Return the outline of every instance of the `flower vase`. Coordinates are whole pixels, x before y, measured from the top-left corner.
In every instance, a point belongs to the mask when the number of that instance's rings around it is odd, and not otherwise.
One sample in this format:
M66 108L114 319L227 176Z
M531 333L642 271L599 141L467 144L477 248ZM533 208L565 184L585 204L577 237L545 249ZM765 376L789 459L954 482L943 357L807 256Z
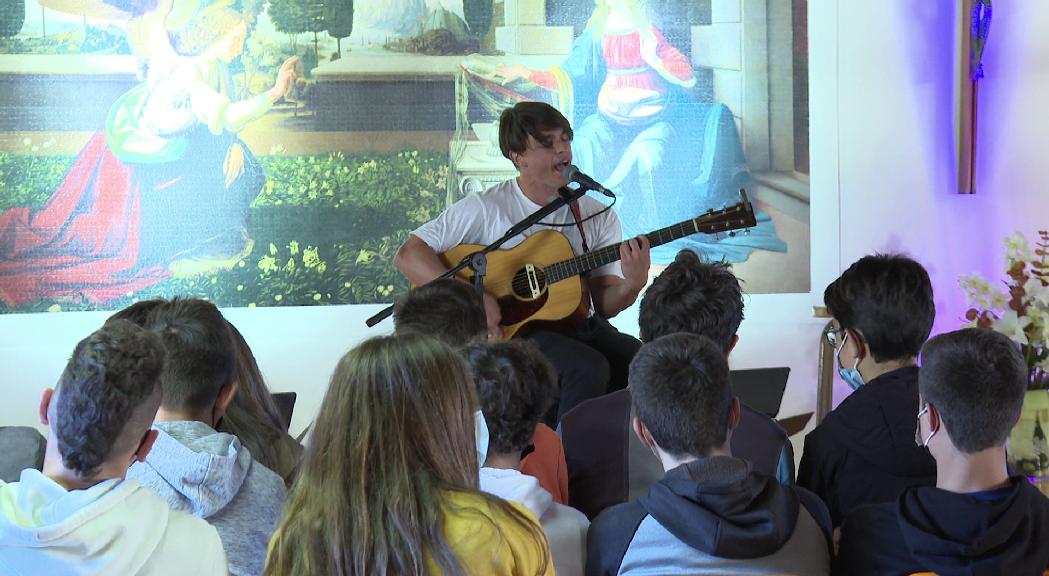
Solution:
M1034 478L1045 478L1049 477L1049 426L1049 391L1041 389L1027 391L1024 398L1020 418L1010 434L1009 445L1010 460L1016 472Z

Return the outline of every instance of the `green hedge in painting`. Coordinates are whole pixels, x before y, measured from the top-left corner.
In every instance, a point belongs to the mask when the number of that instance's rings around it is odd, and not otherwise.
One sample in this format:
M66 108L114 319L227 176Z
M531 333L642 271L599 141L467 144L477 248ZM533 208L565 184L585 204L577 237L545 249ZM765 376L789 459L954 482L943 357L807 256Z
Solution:
M395 153L346 156L338 153L319 155L288 155L279 153L260 157L269 179L251 207L254 250L230 269L195 276L173 277L148 288L105 304L103 308L118 309L136 300L185 294L206 298L221 306L244 307L332 304L357 304L389 302L407 290L407 283L392 264L393 255L414 228L435 216L446 206L447 155L433 152L405 151ZM39 143L37 153L0 153L0 211L15 206L41 207L61 180L73 157L68 155L44 155ZM14 309L0 305L0 312L22 312L96 309L92 304L49 300Z

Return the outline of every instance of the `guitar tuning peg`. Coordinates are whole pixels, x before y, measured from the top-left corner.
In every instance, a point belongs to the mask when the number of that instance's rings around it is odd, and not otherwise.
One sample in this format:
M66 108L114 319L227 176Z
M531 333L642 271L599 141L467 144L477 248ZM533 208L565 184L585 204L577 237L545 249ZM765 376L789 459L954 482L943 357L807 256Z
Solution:
M734 231L730 232L729 233L729 237L733 238L736 237L737 233Z
M745 236L749 236L751 232L751 229L749 228L745 228L747 229L744 229L743 233Z

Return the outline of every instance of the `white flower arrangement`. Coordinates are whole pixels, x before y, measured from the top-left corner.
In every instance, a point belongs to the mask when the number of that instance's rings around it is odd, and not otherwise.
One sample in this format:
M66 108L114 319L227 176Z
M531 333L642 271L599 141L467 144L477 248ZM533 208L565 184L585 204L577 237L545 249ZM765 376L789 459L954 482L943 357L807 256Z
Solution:
M1005 290L995 287L977 274L960 277L959 283L967 297L970 308L966 313L967 327L990 328L1006 335L1022 347L1030 374L1029 389L1045 389L1049 384L1049 260L1049 231L1039 231L1039 239L1032 249L1023 233L1017 232L1005 239L1006 255L1006 279L1002 281Z

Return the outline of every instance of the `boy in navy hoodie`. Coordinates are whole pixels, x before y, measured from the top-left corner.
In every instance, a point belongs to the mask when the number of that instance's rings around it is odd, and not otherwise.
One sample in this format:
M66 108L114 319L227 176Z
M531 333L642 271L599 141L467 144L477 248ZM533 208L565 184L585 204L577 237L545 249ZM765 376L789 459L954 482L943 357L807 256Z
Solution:
M667 474L638 500L607 509L594 520L588 535L587 575L647 574L729 574L786 573L816 576L829 574L829 517L825 507L811 492L779 483L774 477L754 471L748 462L731 456L730 438L740 419L740 404L731 392L728 367L723 348L704 336L682 333L665 336L644 345L630 364L629 381L635 413L632 430L660 461Z
M1018 419L1029 374L1016 344L1003 334L983 329L966 329L934 337L922 349L915 443L928 449L937 463L936 487L910 487L896 502L860 507L845 519L836 573L853 576L899 574L932 571L940 576L1041 575L1049 566L1049 501L1022 476L1008 476L1005 442Z

